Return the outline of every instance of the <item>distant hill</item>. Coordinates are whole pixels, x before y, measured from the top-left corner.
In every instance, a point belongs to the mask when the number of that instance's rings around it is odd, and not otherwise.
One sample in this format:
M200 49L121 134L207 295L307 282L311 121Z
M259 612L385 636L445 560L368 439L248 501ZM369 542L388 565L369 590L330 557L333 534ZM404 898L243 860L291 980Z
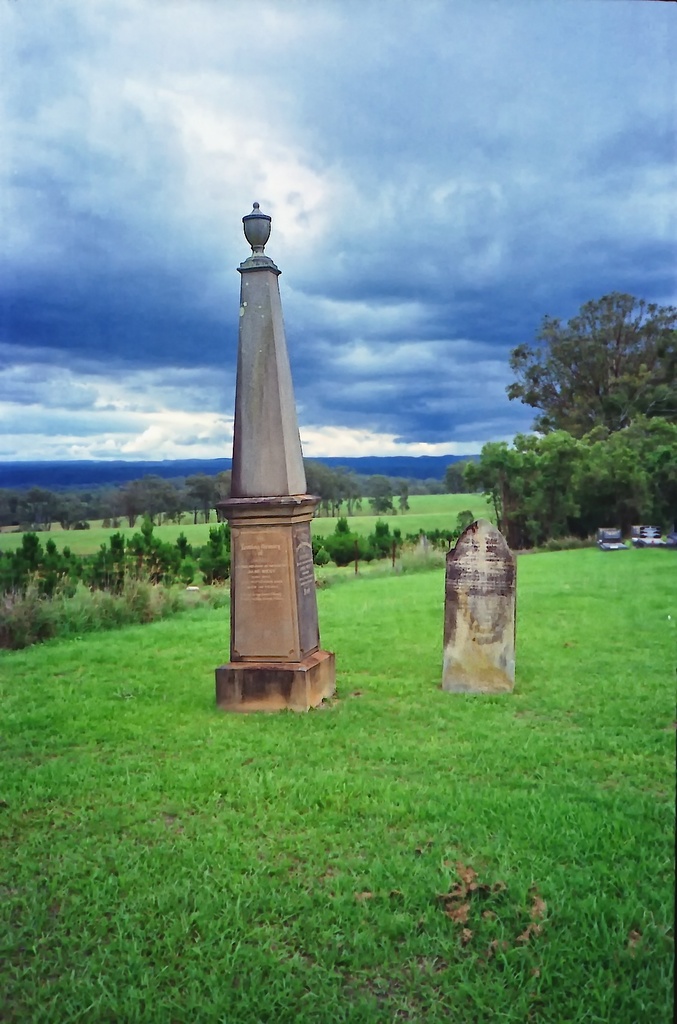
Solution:
M214 475L231 467L231 459L211 460L119 461L96 461L8 462L0 463L0 487L21 489L36 486L54 490L120 485L147 475L156 475L166 479L176 479L199 473Z
M118 461L0 462L0 488L23 489L38 486L51 490L68 489L82 489L90 487L115 486L152 474L167 479L177 479L199 473L211 475L230 469L232 460L224 458L211 460L175 460L134 462ZM332 457L309 460L322 463L332 468L343 467L363 476L381 474L386 476L422 480L443 478L447 466L462 457L453 455L436 456L350 457Z

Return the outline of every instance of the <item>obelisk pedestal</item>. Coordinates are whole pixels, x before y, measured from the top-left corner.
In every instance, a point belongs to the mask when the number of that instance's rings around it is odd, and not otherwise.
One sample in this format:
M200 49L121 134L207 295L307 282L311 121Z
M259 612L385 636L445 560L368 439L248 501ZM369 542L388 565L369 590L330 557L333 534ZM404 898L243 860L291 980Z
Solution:
M219 504L231 527L231 625L230 662L216 669L216 702L221 709L233 711L309 710L335 691L334 654L320 649L310 523L319 499L307 493L289 361L287 352L278 282L279 270L263 252L270 233L270 217L260 213L257 203L252 213L244 218L245 234L252 247L252 256L238 267L241 275L240 323L234 431L231 498Z

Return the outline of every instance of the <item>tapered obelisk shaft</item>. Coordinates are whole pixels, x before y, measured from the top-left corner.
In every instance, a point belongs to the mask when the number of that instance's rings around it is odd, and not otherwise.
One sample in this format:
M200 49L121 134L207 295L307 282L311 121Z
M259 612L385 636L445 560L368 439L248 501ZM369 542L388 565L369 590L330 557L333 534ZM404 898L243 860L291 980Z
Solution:
M306 484L288 353L286 343L278 281L279 270L269 258L254 255L238 267L241 277L239 344L235 412L231 495L235 497L261 497L271 495L305 494Z

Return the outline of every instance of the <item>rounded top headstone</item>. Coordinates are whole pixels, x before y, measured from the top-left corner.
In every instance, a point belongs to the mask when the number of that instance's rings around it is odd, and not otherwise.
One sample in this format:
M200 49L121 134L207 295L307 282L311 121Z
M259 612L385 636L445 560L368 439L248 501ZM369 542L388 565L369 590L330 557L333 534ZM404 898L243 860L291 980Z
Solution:
M264 253L265 246L270 236L271 230L271 217L261 212L258 202L254 202L252 212L242 218L244 233L246 238L252 249L252 253L259 255Z

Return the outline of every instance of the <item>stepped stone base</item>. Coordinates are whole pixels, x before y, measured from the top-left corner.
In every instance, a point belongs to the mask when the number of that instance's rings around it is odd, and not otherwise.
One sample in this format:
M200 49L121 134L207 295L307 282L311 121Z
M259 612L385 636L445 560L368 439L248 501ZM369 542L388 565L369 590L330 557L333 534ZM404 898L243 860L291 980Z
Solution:
M216 702L218 707L225 711L240 712L278 711L283 710L306 711L319 705L324 699L333 695L335 691L335 657L332 652L317 651L298 662L231 662L216 669Z

